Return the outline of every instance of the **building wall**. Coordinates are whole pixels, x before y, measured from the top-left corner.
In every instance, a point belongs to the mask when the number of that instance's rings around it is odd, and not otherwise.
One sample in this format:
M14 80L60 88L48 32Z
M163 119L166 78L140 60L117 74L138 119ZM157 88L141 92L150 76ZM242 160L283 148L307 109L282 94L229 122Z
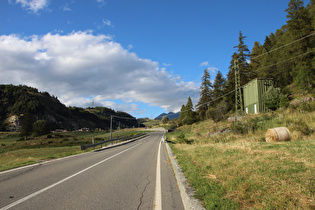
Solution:
M263 104L262 98L263 94L267 91L270 85L273 85L273 81L270 79L257 79L257 78L244 85L243 90L244 104L244 108L246 113L254 113L265 112L266 110L264 103Z

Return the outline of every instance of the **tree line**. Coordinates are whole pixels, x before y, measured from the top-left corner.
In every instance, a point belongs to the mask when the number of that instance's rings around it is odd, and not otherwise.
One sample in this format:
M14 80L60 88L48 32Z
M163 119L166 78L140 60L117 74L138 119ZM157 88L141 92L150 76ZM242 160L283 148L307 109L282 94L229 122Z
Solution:
M235 89L235 64L237 64L240 77L241 86L256 78L269 78L273 79L275 88L281 89L282 99L287 100L283 95L289 95L289 86L293 85L306 91L313 91L315 84L315 60L314 56L315 52L315 0L311 0L305 8L303 0L290 0L286 12L287 21L283 26L274 33L266 36L263 44L256 41L251 51L245 43L246 36L240 31L238 38L239 42L237 46L233 46L236 50L231 58L228 74L225 78L219 70L212 85L210 72L206 68L201 80L200 93L200 97L195 110L190 97L188 99L186 105L182 105L179 120L179 125L191 124L197 121L211 118L215 121L221 121L224 115L234 109L235 99L233 92ZM278 92L273 90L272 92Z

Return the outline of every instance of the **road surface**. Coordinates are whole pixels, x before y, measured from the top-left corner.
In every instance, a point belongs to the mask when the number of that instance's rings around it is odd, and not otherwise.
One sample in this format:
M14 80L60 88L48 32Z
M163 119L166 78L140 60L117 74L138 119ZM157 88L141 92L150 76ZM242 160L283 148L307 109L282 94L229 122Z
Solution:
M149 134L145 137L135 141L117 146L102 149L78 155L46 162L32 166L0 173L0 209L48 209L184 209L180 195L165 149L163 142L160 142L164 132L155 132Z

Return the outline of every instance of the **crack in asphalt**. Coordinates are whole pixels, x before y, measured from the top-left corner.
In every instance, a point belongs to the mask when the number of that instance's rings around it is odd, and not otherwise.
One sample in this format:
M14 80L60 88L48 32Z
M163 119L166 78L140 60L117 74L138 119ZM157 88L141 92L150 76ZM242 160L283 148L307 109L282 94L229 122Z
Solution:
M144 194L147 188L150 183L150 181L148 177L146 177L147 182L149 182L145 185L144 189L141 194L140 201L139 206L138 204L137 210L139 210L143 202L143 200Z
M34 171L43 165L44 164L40 163L38 164L33 166L21 172L17 172L17 173L5 178L1 180L0 181L1 182L7 181L12 179L23 175L31 172Z

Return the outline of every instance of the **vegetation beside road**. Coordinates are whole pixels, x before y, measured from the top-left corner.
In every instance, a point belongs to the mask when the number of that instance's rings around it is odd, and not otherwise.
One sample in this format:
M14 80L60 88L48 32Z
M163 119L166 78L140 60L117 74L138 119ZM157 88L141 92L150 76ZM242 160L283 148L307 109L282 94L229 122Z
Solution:
M187 179L196 190L196 197L201 200L207 209L231 209L239 208L268 209L315 209L315 111L300 113L300 110L288 109L265 114L253 115L247 115L243 122L236 125L227 121L221 121L217 123L211 120L206 120L190 125L179 127L176 132L167 133L167 139ZM291 131L291 141L274 143L265 143L265 133L268 128L285 126Z
M49 159L54 159L81 153L93 150L89 149L82 151L80 145L88 144L92 144L92 137L94 137L94 142L96 143L110 138L110 133L107 131L100 131L98 132L67 132L50 134L37 137L33 137L27 140L21 139L19 132L0 132L0 171L2 171L14 168L39 162ZM138 135L140 131L136 129L126 129L119 132L113 132L113 138L117 138L120 136L133 136Z

